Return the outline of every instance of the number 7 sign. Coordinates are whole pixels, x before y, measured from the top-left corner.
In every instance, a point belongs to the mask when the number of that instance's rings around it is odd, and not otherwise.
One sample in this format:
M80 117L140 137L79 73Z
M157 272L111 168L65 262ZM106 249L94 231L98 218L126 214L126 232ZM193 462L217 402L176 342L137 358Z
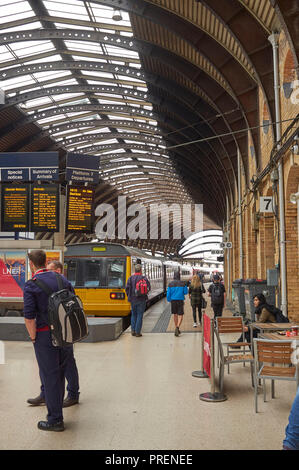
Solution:
M273 197L269 196L270 197L260 197L260 212L272 213L274 212L274 208Z

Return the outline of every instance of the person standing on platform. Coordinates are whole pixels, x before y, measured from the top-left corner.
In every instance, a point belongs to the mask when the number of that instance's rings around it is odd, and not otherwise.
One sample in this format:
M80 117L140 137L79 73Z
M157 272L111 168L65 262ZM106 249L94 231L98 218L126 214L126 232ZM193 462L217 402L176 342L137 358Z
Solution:
M299 387L292 405L289 417L289 421L285 431L285 438L283 442L283 450L299 450Z
M68 394L66 398L63 402L63 407L69 407L79 403L79 378L78 371L75 360L74 355L73 349L73 345L69 345L70 352L66 366L65 371L65 377L67 381L67 390ZM29 398L27 401L30 405L37 406L45 404L45 398L44 387L43 382L41 386L41 391L39 396L35 398ZM62 262L55 260L51 260L47 265L47 269L55 272L62 275L63 267ZM73 290L73 288L69 290Z
M51 288L53 292L58 291L57 274L51 271L46 268L46 253L42 250L33 250L28 255L30 268L33 274L32 280L27 281L24 287L24 310L25 324L31 340L34 346L35 353L39 368L39 372L44 389L46 405L48 410L47 421L38 421L38 429L48 431L64 431L64 425L62 408L65 389L65 368L73 349L69 347L55 347L52 342L51 334L48 322L48 296L33 280L40 279ZM63 283L66 289L72 290L72 285L62 276Z
M188 288L185 282L180 280L180 275L179 271L175 271L174 276L174 280L170 282L167 291L167 301L171 303L171 312L174 316L175 330L175 336L177 336L181 333L179 328L182 322L184 313L184 305L185 295L188 294Z
M192 278L191 283L189 289L189 299L190 299L193 312L193 316L194 322L193 327L197 327L196 309L197 311L198 309L199 326L201 325L202 311L201 313L202 303L202 294L206 292L204 287L199 276L195 274Z
M223 309L225 306L226 295L226 291L224 285L219 281L221 280L219 275L215 274L213 277L213 283L209 286L208 291L208 296L211 297L211 307L213 308L214 314L214 319L217 317L222 316Z
M132 336L140 337L142 336L141 329L142 329L143 315L146 307L146 303L148 299L148 292L152 289L149 281L146 277L142 275L142 268L140 264L135 264L135 274L129 277L126 286L126 293L128 297L128 300L131 304L131 332Z

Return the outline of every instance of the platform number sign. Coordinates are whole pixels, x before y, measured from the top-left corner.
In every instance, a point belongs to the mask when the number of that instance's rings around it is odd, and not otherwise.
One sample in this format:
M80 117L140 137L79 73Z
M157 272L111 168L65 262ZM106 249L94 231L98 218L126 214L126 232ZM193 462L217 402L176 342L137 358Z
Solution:
M273 197L269 196L265 197L260 197L260 212L271 213L273 213L274 212L273 207Z

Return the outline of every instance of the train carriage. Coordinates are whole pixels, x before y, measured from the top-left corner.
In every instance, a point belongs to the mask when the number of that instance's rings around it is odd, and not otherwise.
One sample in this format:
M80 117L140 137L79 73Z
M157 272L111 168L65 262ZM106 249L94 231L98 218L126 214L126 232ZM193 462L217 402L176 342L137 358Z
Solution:
M100 316L127 316L130 312L130 304L125 293L125 287L128 279L135 271L134 264L141 264L143 274L151 281L148 304L162 297L166 292L167 287L176 270L180 271L181 279L188 281L193 273L191 267L169 260L156 258L146 254L141 250L124 246L120 244L106 243L81 243L68 245L65 255L65 274L82 300L86 314Z

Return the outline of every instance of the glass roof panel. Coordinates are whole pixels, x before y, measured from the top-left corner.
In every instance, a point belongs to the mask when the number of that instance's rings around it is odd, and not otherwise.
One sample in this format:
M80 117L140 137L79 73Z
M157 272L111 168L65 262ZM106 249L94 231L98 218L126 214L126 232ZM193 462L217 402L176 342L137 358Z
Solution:
M13 1L4 0L4 5L0 4L0 32L7 30L12 31L52 29L84 30L104 32L108 36L115 34L115 46L106 42L84 41L77 38L73 39L68 35L66 40L53 38L11 42L0 47L0 70L1 86L9 96L24 96L24 101L18 101L18 108L33 119L45 130L49 130L51 138L75 151L82 152L86 149L91 154L100 155L103 163L102 177L115 185L128 183L127 187L148 184L163 200L170 189L166 188L159 192L166 171L177 186L175 194L179 202L182 194L186 192L174 168L170 157L158 151L166 148L157 122L154 118L153 107L147 95L143 98L137 95L139 91L148 92L147 84L142 78L142 69L138 53L130 48L117 47L117 39L133 36L128 12L121 12L122 20L113 21L113 8L94 2L79 0L35 0L31 4L26 0ZM62 63L65 59L78 65L76 69L62 70L50 70L32 73L29 69L26 75L6 78L11 68L36 64ZM113 92L85 89L89 85L101 85L121 87L136 90L137 96L128 96L124 89L118 88ZM107 109L79 109L68 113L65 107L79 104L94 104ZM100 64L126 64L125 71L116 70L110 71L100 69ZM82 85L82 90L61 89L62 93L57 93L55 86ZM91 120L90 125L68 128L65 124ZM88 70L80 68L79 62L92 64ZM130 148L141 144L146 146L145 150ZM62 114L49 115L53 109L60 110ZM136 140L129 136L124 139L124 134L136 134ZM151 142L151 137L159 138L160 144L155 140ZM113 148L100 149L106 145ZM110 127L107 121L113 121ZM136 74L130 73L133 68ZM133 168L137 171L128 171ZM139 141L138 135L142 135Z

